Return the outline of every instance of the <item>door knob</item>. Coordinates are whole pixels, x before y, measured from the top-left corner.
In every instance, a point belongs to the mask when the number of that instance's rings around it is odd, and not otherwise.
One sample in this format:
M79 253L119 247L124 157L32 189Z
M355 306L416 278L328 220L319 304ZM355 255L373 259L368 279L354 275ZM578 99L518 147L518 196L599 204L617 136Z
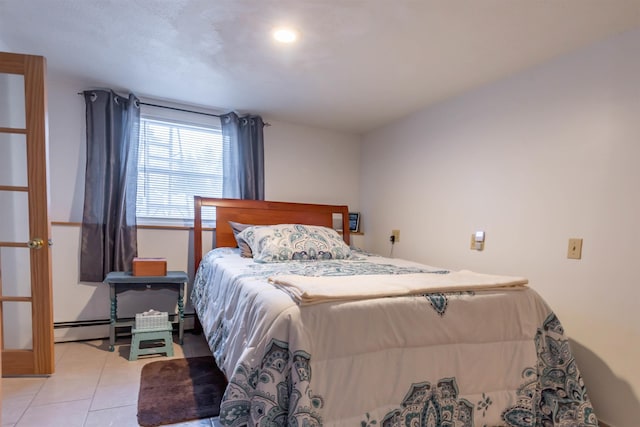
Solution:
M43 247L44 243L44 241L40 238L36 238L31 240L27 243L27 244L30 249L39 249Z

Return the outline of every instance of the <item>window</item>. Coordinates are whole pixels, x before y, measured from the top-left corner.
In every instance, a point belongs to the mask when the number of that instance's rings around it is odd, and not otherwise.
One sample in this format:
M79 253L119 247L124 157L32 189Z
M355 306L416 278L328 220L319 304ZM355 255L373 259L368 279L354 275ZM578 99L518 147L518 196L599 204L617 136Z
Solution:
M148 224L168 224L191 225L193 221L193 196L222 197L223 157L221 127L213 125L189 124L175 120L146 116L142 116L140 123L137 202L136 213L139 223ZM214 220L215 214L213 209L203 210L203 220L210 222Z

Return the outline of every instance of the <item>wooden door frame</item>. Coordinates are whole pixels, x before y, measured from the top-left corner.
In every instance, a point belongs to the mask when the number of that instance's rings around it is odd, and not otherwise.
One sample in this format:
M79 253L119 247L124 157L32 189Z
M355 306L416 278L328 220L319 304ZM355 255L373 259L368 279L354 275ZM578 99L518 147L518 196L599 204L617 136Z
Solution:
M0 304L6 301L31 302L32 330L33 344L31 350L6 350L2 349L2 374L7 375L46 375L54 373L54 345L51 252L49 244L51 240L51 230L49 218L48 177L48 134L46 80L46 60L43 56L25 55L0 52L0 73L24 75L26 129L0 128L0 133L19 134L26 134L27 164L27 189L5 187L4 190L27 191L28 195L29 223L29 238L42 238L45 243L41 249L30 249L31 277L31 297L4 297L0 295Z

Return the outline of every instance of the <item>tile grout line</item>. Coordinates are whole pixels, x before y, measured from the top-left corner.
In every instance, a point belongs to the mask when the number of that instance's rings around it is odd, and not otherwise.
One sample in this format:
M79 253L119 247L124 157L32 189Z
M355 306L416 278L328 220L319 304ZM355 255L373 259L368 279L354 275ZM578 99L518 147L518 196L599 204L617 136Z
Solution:
M104 359L103 365L102 366L100 370L100 374L97 381L91 398L83 421L82 424L84 426L87 424L89 413L92 412L91 410L98 388L106 367L109 356L108 354Z
M29 402L19 416L14 424L11 425L16 426L17 426L22 419L26 413L31 407L37 395L40 393L46 382L50 377L48 375L38 388L38 390L34 393L33 394L29 400Z

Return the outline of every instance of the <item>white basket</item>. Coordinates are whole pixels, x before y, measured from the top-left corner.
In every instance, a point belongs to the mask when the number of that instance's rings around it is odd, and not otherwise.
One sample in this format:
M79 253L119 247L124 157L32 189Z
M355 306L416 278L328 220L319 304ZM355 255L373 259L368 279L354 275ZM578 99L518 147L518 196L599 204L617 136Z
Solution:
M150 330L157 329L164 329L167 327L168 317L168 313L164 312L150 311L151 312L139 313L135 314L135 328L138 329Z

